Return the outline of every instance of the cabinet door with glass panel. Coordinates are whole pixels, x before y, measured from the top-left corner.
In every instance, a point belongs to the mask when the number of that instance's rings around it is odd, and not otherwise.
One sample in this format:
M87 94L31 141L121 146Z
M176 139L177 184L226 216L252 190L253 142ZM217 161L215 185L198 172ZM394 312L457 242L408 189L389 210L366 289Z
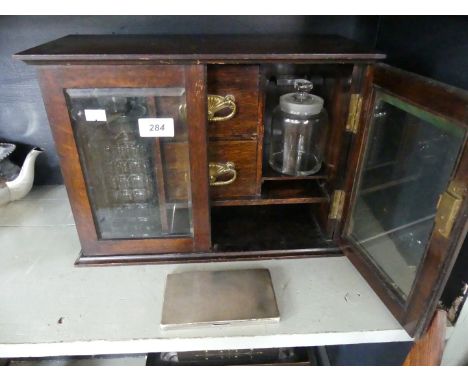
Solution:
M347 213L342 242L346 254L410 334L418 336L427 325L436 307L448 275L466 235L468 155L466 144L468 125L468 93L385 65L379 65L369 70L360 130L352 147L352 156L348 178L349 189L345 206Z
M147 65L124 66L65 66L40 69L42 90L61 162L62 169L83 250L83 255L133 254L204 251L210 248L207 188L208 181L206 151L206 111L205 66Z

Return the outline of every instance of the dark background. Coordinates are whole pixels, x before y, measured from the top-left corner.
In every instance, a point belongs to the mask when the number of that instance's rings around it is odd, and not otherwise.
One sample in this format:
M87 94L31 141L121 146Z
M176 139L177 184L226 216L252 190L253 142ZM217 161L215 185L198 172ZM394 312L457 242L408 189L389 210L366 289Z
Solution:
M449 16L235 16L30 16L2 16L0 23L0 140L21 142L43 147L46 152L37 159L35 184L58 184L62 182L58 161L36 77L34 68L11 58L12 54L69 34L230 34L267 34L271 33L294 34L336 34L356 40L369 47L377 49L387 54L387 63L468 90L468 17ZM334 365L401 364L409 348L409 343L357 345L328 347L330 359ZM444 302L452 301L466 277L467 255L461 255L458 260L444 295ZM468 249L466 242L462 253Z
M0 22L0 139L37 145L45 149L45 153L37 158L35 184L58 184L62 182L58 161L35 74L34 68L11 58L12 54L69 34L136 34L140 33L155 34L265 34L272 33L295 34L338 34L358 41L367 46L388 53L388 63L464 89L468 89L468 17L431 16L220 16L9 16L2 16Z

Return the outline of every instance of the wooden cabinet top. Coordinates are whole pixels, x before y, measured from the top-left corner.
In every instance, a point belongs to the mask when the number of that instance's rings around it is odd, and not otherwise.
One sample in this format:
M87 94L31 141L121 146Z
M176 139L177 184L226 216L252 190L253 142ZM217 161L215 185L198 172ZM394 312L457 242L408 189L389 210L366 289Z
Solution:
M51 64L59 62L113 62L132 61L164 63L234 63L279 62L283 61L292 62L324 61L341 62L367 62L386 58L383 54L367 48L351 40L336 35L303 35L299 36L289 35L70 35L18 53L14 57L33 64Z

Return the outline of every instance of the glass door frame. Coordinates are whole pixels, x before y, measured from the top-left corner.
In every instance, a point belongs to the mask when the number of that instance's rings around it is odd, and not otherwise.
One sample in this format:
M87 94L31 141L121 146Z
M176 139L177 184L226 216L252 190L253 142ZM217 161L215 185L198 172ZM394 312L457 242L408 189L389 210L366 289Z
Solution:
M39 79L46 109L60 160L60 164L82 248L83 256L132 255L166 253L199 252L209 251L211 244L209 202L209 188L207 149L207 136L206 65L92 65L66 65L39 67ZM189 237L126 239L112 239L100 240L98 236L73 131L66 100L65 89L74 88L137 88L182 87L186 88L186 113L188 136L193 236Z
M342 231L340 239L340 246L346 255L371 286L393 314L411 336L418 337L422 334L428 325L436 308L445 284L466 235L468 226L467 222L468 206L466 194L468 169L468 151L466 142L468 129L468 122L466 110L468 103L468 92L383 64L367 67L363 96L364 100L358 133L352 140L345 186L345 199ZM446 237L433 227L426 252L418 268L415 280L406 301L401 296L375 264L356 246L346 237L350 230L352 206L356 203L360 171L364 164L366 144L368 140L377 89L380 89L404 102L445 118L464 128L464 141L450 180L463 185L465 193L461 208L455 221L450 236Z

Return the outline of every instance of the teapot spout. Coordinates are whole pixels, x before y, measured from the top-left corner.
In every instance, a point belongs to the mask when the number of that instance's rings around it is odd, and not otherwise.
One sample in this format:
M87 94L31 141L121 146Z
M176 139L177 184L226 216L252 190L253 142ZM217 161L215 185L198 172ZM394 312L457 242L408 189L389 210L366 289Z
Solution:
M6 186L9 192L9 201L17 200L22 198L28 194L32 187L34 179L34 170L35 162L37 157L43 150L39 148L33 148L26 157L19 174L13 181L6 182Z

